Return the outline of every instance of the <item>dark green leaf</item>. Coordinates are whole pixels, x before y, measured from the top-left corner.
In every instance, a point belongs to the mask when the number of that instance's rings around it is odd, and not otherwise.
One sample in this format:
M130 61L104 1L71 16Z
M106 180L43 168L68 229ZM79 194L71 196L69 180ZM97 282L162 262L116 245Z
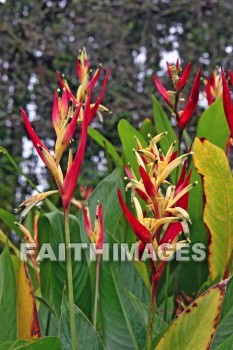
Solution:
M17 335L17 316L16 293L16 283L14 271L12 264L11 258L10 257L8 245L6 245L0 257L0 341L7 341L16 339Z
M78 307L74 306L75 308L75 320L76 334L77 350L103 350L104 347L99 336L88 319L84 314ZM69 309L68 298L66 297L66 293L64 293L62 308L61 318L60 325L60 336L63 350L71 350L70 326L69 313Z

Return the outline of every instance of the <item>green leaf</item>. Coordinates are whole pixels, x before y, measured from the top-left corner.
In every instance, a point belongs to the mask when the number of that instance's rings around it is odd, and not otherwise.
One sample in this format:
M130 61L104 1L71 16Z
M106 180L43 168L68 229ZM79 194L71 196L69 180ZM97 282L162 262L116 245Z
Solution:
M232 339L231 346L233 343L232 333L233 325L233 305L232 301L233 291L233 278L231 278L227 285L226 295L225 296L222 309L221 316L215 337L213 343L211 347L211 350L218 349L225 349L232 349L228 347L225 348L220 345L225 343L225 341L227 345L230 337Z
M75 311L76 342L78 350L103 350L104 346L98 334L88 319L84 314L78 307L74 305ZM63 350L71 350L70 326L69 313L69 307L67 298L66 293L64 293L60 325L60 337Z
M136 136L142 145L142 147L147 147L148 143L144 138L141 133L134 128L129 122L123 119L121 119L118 125L118 130L120 138L122 143L125 162L127 165L128 161L131 165L137 177L138 175L139 177L139 166L137 162L136 158L133 152L133 149L137 149L137 144L134 138L134 136Z
M167 331L163 336L155 350L165 350L169 349L176 350L199 349L208 349L213 339L216 329L225 292L226 281L218 284L211 288L191 303L173 322Z
M206 201L204 209L204 221L208 228L210 236L209 250L208 259L211 278L214 279L219 276L224 276L227 267L232 255L233 239L233 181L227 158L223 150L206 140L202 142L197 138L196 139L193 147L194 153L194 163L199 173L203 176L204 190Z
M141 322L145 329L146 330L148 323L148 313L149 307L142 302L134 295L128 291L126 291L130 301L132 304ZM157 314L155 314L154 320L154 324L153 335L155 336L160 333L163 329L167 327L167 323Z
M48 303L54 307L58 319L60 316L64 284L67 283L66 263L61 261L52 261L45 259L40 262L41 274L41 288L43 297ZM73 261L72 265L73 275L74 292L75 304L79 306L87 315L91 315L91 306L90 302L91 298L91 288L90 279L87 262L84 254L83 253L81 261ZM42 216L39 220L39 238L40 246L44 243L50 243L57 259L58 257L58 245L65 242L63 214L56 211ZM70 214L70 223L71 243L81 243L78 221L76 217Z
M155 136L156 133L154 125L153 126L152 122L150 118L145 118L142 123L140 127L139 132L140 132L146 141L148 139L148 135L149 133L152 137Z
M108 152L109 153L116 163L116 164L120 164L121 160L121 158L118 153L115 147L100 133L95 129L90 127L88 129L88 135L102 147L105 149L106 147Z
M0 257L0 342L6 341L13 340L17 338L17 316L16 287L16 283L14 271L10 257L8 245L5 245L4 249Z
M53 350L62 350L60 340L58 337L45 337L39 339L32 342L24 341L17 340L12 342L0 343L0 350L10 350L8 349L15 350L19 350L17 349L24 350L48 350L46 349Z
M198 124L197 133L197 137L201 138L205 138L212 143L221 148L225 151L226 147L227 140L230 134L228 125L223 108L222 98L219 98L212 104L210 106L207 110L205 110L200 119Z
M98 185L93 192L88 200L89 209L92 222L94 224L95 215L97 202L100 201L102 203L104 216L104 226L105 230L110 232L112 236L116 236L116 231L120 218L122 215L122 210L120 206L117 194L117 189L119 188L123 191L124 187L122 180L121 173L120 169L116 169L113 173L108 176L102 181ZM87 234L86 233L84 227L82 213L80 213L79 216L81 227L82 241L88 242Z
M153 115L155 123L155 129L156 127L157 134L167 131L168 133L167 137L164 137L160 142L160 146L163 152L166 153L170 146L172 142L176 140L178 145L178 140L176 134L172 125L167 115L163 109L161 105L155 96L152 96L153 110Z
M16 217L7 211L3 209L0 209L0 218L10 229L15 231L21 238L23 236L22 232L18 226L14 223L17 221Z
M219 350L233 350L233 335L232 335L224 341L218 346L214 349ZM211 350L213 349L211 346Z
M102 262L100 280L100 296L99 303L102 315L103 333L103 339L107 349L116 350L135 350L143 349L145 342L145 330L138 315L128 297L126 290L133 294L143 303L147 305L149 304L149 297L147 288L134 267L133 262L121 261L115 261L111 262Z

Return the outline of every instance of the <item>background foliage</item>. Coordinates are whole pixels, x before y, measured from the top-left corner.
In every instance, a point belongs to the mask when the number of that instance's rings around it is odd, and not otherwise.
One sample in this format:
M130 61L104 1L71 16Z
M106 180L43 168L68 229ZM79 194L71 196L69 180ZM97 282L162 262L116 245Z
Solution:
M114 112L110 119L106 114L103 128L98 125L104 135L117 146L119 142L116 126L120 118L127 117L128 121L137 125L145 118L152 115L151 94L155 92L151 76L154 71L161 71L164 66L164 54L169 60L169 53L173 52L172 61L178 54L182 62L193 61L193 76L198 66L202 64L205 75L221 63L232 69L232 55L233 35L232 20L233 10L231 4L223 0L218 1L212 0L207 1L199 0L191 3L185 0L152 1L148 0L126 1L121 0L103 1L90 0L30 1L0 0L1 26L0 31L0 94L0 144L5 147L16 160L21 161L21 167L34 182L44 187L50 179L43 166L39 171L37 157L23 130L19 107L27 107L30 117L34 122L35 129L40 131L40 136L50 145L51 126L50 121L53 91L57 86L55 70L65 73L74 86L77 86L74 61L79 49L85 46L91 58L91 64L94 69L97 65L97 61L112 69L112 81L110 81L105 99L105 104ZM26 184L22 177L15 173L5 157L0 157L0 196L1 206L11 210L27 193L31 193L31 187ZM89 141L86 160L82 173L84 182L95 184L107 173L106 156L93 141ZM95 172L89 171L94 166Z

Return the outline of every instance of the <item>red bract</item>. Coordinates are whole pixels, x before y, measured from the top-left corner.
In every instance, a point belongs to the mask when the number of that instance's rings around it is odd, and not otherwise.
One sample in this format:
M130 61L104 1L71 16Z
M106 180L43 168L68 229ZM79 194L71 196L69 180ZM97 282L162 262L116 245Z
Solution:
M138 221L131 212L126 205L124 201L121 193L119 189L118 190L118 196L120 204L122 208L124 214L128 222L135 233L140 240L145 243L151 243L152 241L152 237L149 231L149 230Z
M172 108L172 104L170 100L169 96L166 89L162 83L156 75L154 75L154 82L159 92L162 96L167 104Z
M211 105L212 104L214 100L211 92L211 84L212 86L211 81L212 81L211 77L208 77L206 81L205 91L207 100L208 101L208 105Z
M96 220L98 220L97 229L97 234L96 247L97 249L101 249L103 248L104 236L104 230L103 213L103 209L101 204L100 203L97 205L96 216Z
M180 116L178 120L178 126L180 130L184 130L193 114L196 108L198 101L199 97L200 85L201 69L199 69L194 80L194 81L189 98L184 110Z
M32 142L44 164L49 168L53 175L57 184L58 188L61 189L63 178L60 168L57 165L54 158L47 148L35 132L30 123L26 113L22 108L21 110L21 114L23 118L25 126L27 130Z
M184 70L176 85L176 90L180 92L182 91L186 84L191 70L191 67L192 65L190 61Z
M85 152L87 139L87 132L89 123L89 119L92 114L90 112L90 96L89 94L88 100L85 105L83 123L82 123L80 139L78 149L72 164L69 169L65 177L63 185L62 196L62 200L64 208L68 208L75 189L78 178L80 173L81 167Z
M225 74L223 68L222 70L222 74L223 92L223 104L225 115L226 116L230 131L231 135L232 137L233 135L233 106L232 102L231 97L229 86L227 82ZM230 76L232 80L232 73L228 76Z

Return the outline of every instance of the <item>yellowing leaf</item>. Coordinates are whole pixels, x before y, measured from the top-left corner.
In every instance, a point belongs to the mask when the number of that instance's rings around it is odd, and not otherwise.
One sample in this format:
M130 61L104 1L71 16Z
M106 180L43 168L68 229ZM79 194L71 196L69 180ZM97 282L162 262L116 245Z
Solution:
M207 350L212 342L219 320L224 294L225 296L226 284L226 280L209 289L190 304L190 306L185 309L172 324L160 341L155 350L188 350L186 349L195 350Z
M209 230L210 236L208 259L210 274L211 278L214 279L219 276L223 277L231 257L233 246L233 181L227 158L223 150L206 140L202 141L196 137L193 148L194 154L194 164L198 171L203 177L204 192L205 196L204 221Z
M18 275L17 292L17 298L18 320L18 339L23 340L29 340L36 339L41 337L40 325L38 319L35 299L32 285L25 261L21 263Z

